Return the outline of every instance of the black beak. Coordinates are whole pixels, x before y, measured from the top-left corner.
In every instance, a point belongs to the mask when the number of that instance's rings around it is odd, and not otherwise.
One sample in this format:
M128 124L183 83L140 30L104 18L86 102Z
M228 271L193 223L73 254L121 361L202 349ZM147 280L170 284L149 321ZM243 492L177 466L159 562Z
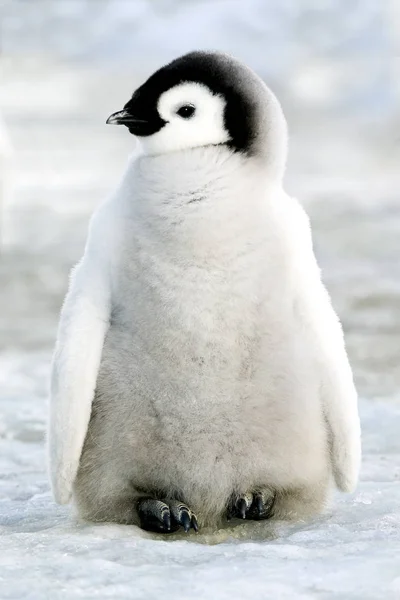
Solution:
M155 114L151 114L147 115L145 110L144 113L147 118L136 118L135 113L139 112L140 115L143 111L138 112L137 107L132 107L132 113L130 108L125 107L124 109L114 113L107 119L106 124L125 125L131 134L139 137L143 137L151 135L160 130L165 125L165 121L161 119L155 110Z
M136 124L140 128L148 123L148 121L141 119L137 119L126 110L124 109L114 113L107 119L106 124L124 125L129 126L135 127Z

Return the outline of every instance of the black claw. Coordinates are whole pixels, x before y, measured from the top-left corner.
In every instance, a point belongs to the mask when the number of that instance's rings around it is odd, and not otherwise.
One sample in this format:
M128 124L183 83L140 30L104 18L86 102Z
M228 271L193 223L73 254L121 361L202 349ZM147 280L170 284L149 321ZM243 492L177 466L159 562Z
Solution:
M237 505L238 515L241 517L239 518L245 519L246 517L247 504L245 499L244 498L240 498L237 503Z
M245 494L237 499L234 505L233 510L232 516L235 516L239 518L246 519L247 514L252 504L253 500L253 494Z
M172 533L178 531L181 526L187 534L191 528L197 533L199 528L196 517L186 505L181 502L170 500L163 501L153 498L143 498L138 501L137 508L141 528L145 530L161 533Z
M273 515L273 509L275 502L276 494L264 494L259 492L254 495L254 501L249 513L248 517L254 520L263 520L271 518Z
M168 531L172 530L171 529L171 519L170 512L168 508L169 507L166 507L162 509L162 521L164 528Z
M260 516L263 514L265 507L263 499L262 494L259 493L255 495L255 499L254 502L258 515Z
M191 525L196 534L199 530L197 519L195 515L193 513L191 520Z
M229 521L234 517L243 519L258 520L268 519L273 516L273 509L275 502L276 494L272 494L268 491L264 493L259 492L252 494L253 493L248 493L230 502L227 512L227 520Z
M169 507L164 502L151 498L142 498L137 505L137 509L141 528L148 531L163 533L170 533L178 529L179 525L171 525L171 517Z
M182 510L180 517L180 523L186 533L189 532L191 525L191 520L189 512L186 510Z
M182 526L185 532L189 532L191 525L191 518L192 514L190 509L184 504L180 502L174 500L170 502L170 507L171 515L173 519L178 525Z

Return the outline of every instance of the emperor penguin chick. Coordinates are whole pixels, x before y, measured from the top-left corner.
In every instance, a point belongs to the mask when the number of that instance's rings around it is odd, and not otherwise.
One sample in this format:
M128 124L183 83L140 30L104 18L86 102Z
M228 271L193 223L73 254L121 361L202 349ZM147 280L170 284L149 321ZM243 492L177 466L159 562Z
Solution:
M131 159L118 190L92 217L84 256L74 270L62 312L52 370L50 416L48 442L52 485L56 501L66 504L73 497L80 514L87 519L140 525L144 529L161 532L220 526L227 518L302 518L322 510L334 484L347 493L356 486L360 461L360 432L357 399L340 324L321 280L313 251L309 222L300 204L283 191L282 182L286 158L287 136L285 119L276 97L251 70L226 54L193 51L155 72L107 122L126 126L139 142L140 151Z

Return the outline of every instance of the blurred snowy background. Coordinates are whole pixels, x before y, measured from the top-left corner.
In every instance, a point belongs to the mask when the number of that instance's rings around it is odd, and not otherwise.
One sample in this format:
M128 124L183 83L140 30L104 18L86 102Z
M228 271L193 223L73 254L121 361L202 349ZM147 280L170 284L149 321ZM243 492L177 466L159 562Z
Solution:
M0 0L0 107L5 127L0 126L0 184L2 188L0 272L0 541L0 598L135 598L187 598L184 572L194 576L191 598L252 598L261 592L283 598L400 598L400 576L396 554L400 549L400 201L400 2L391 0ZM179 541L174 545L158 542L129 528L70 525L68 511L52 505L45 476L43 447L49 362L59 310L66 289L68 271L82 253L89 214L116 184L134 142L128 131L104 126L108 115L122 107L135 87L157 67L183 52L197 48L219 49L233 53L253 67L278 94L288 119L291 140L286 189L301 199L312 219L316 252L335 305L343 321L348 348L360 393L365 449L362 482L354 497L340 499L330 514L317 523L289 527L272 543L255 542L266 533L261 528L229 530L203 541L226 541L212 548ZM248 536L249 542L237 546L238 538Z

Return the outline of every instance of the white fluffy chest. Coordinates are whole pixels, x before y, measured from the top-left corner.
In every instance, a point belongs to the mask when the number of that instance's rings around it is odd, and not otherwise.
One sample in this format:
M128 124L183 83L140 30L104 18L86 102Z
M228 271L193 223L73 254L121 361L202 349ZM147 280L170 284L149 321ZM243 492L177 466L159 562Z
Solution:
M275 321L282 322L274 313L285 311L291 269L284 222L275 208L278 202L268 190L264 179L252 167L249 172L236 156L229 160L216 156L221 162L214 176L208 160L193 173L193 164L180 165L183 176L174 175L174 165L162 163L157 172L145 166L135 176L135 195L131 197L127 188L120 202L120 215L116 226L118 243L112 268L112 327L120 336L115 346L122 347L124 355L134 352L151 368L162 363L164 368L179 373L200 370L203 377L207 369L209 377L226 375L234 379L244 371L270 320L272 329Z
M222 264L208 269L204 265L190 264L183 265L170 262L163 256L146 255L142 252L140 257L132 262L126 270L119 273L115 286L115 317L125 328L132 329L138 337L154 354L175 355L205 362L206 358L229 353L231 357L253 338L259 317L262 289L262 264L257 253L237 258L232 264Z

